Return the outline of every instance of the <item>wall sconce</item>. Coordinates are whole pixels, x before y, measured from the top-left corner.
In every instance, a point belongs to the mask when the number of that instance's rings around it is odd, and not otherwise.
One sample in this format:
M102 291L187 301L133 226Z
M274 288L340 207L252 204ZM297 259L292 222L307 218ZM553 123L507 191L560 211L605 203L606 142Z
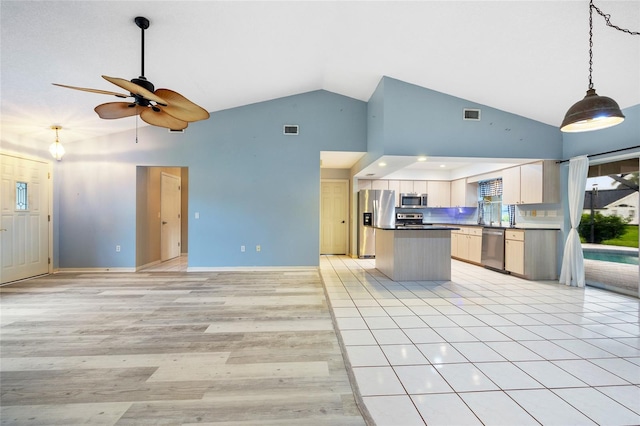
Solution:
M620 124L625 118L618 105L614 100L608 97L597 95L592 80L592 76L593 54L592 50L593 44L592 40L593 34L593 12L594 10L605 19L607 26L632 35L640 35L640 33L621 28L610 23L610 15L605 14L597 7L593 4L593 0L590 0L589 5L589 83L586 95L582 100L574 104L567 112L559 130L566 132L582 132L602 129Z
M56 160L60 161L65 153L65 149L59 141L58 132L63 127L58 125L54 125L50 128L56 131L56 137L55 142L50 145L49 150L51 154Z

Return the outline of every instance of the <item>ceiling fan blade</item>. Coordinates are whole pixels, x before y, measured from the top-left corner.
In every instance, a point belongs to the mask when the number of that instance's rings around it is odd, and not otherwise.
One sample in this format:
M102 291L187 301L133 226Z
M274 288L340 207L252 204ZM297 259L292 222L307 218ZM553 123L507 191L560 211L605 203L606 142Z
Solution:
M154 93L167 101L167 105L162 107L161 109L168 114L183 121L191 122L208 119L210 116L208 112L182 95L174 91L167 89L157 89Z
M87 88L79 87L66 85L54 83L51 84L58 86L71 89L84 91L101 94L111 95L116 96L120 98L126 98L132 96L116 92Z
M156 95L152 92L139 85L127 80L120 78L115 77L111 77L103 75L102 77L108 81L128 91L133 94L138 95L148 100L165 105L168 103L165 100Z
M180 120L168 114L161 110L155 112L154 108L145 108L140 114L141 119L147 123L151 125L162 127L174 130L180 130L185 129L188 125L187 121Z
M127 117L132 116L139 114L143 110L148 108L146 107L141 107L129 102L112 102L110 103L106 103L99 105L94 108L95 112L103 119L115 119Z

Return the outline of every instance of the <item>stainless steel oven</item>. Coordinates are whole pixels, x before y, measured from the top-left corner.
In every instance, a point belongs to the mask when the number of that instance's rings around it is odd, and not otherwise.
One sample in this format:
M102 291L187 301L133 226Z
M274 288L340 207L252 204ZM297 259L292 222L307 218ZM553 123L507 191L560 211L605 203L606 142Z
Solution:
M505 244L505 229L501 228L484 227L482 233L482 240L481 263L485 267L501 271L505 270L504 256Z

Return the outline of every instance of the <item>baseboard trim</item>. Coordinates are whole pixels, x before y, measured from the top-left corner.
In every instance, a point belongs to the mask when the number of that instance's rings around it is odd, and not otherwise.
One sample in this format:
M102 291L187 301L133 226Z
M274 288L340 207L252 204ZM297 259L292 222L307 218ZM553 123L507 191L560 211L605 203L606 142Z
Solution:
M317 271L319 270L319 266L272 266L274 267L266 266L250 266L246 267L188 267L186 272L251 272L262 271L285 272L296 272L312 270Z
M136 268L124 267L110 267L108 268L59 268L57 273L129 273L136 272Z

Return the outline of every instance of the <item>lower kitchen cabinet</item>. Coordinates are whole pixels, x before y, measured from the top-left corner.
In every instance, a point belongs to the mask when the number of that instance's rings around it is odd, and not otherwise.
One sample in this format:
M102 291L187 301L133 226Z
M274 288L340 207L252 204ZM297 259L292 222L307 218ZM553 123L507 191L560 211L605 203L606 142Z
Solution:
M525 251L524 243L525 231L507 231L505 237L505 269L510 272L521 275L524 275L525 269L524 265Z
M467 259L471 262L479 264L481 263L482 241L482 228L472 228L472 233L468 237L468 257Z
M530 230L507 230L505 234L505 269L513 274L518 275L531 280L553 280L557 279L557 230L548 230L532 229Z
M482 227L460 227L460 229L452 232L452 257L461 260L473 263L480 264L481 260L482 242Z

